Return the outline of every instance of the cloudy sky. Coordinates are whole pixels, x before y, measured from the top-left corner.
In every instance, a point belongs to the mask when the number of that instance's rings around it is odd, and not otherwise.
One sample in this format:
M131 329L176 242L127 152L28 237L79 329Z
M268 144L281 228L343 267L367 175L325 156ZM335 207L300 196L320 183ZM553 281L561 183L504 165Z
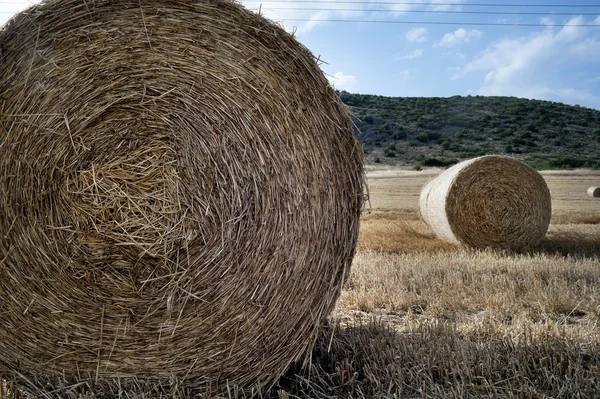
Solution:
M280 23L323 61L322 68L336 88L350 92L396 96L500 95L550 100L600 109L600 2L556 0L411 0L402 2L398 0L304 0L256 1L243 0L245 5ZM28 4L22 0L0 0L0 23Z

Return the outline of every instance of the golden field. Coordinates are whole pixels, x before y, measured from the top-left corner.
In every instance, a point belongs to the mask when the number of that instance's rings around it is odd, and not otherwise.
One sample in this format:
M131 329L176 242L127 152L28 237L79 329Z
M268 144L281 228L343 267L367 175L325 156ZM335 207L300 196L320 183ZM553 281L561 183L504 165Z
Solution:
M422 171L368 167L367 174L370 192L370 202L363 213L356 258L335 310L307 361L293 367L268 394L252 394L232 388L227 394L207 397L338 398L600 398L600 199L589 198L585 192L589 186L600 185L600 171L543 171L553 199L553 214L549 232L539 248L526 253L469 249L439 241L420 218L417 200L422 186L440 171L434 169ZM175 387L147 387L140 381L139 393L121 392L110 397L145 398L185 398L193 396Z
M418 171L371 167L367 171L371 199L362 217L358 248L352 271L343 291L330 327L319 341L312 360L311 372L294 382L288 397L356 398L483 398L592 398L600 396L600 199L592 199L585 194L589 186L600 185L600 171L554 171L542 172L551 192L553 203L553 214L549 232L540 247L528 253L469 249L445 243L437 239L420 217L417 203L421 187L442 170Z

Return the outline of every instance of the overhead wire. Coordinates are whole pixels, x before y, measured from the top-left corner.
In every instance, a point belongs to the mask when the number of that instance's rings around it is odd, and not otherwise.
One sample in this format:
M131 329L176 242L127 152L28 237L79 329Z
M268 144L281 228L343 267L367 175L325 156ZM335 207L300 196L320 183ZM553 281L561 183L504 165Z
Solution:
M315 3L350 4L357 4L370 5L374 4L397 5L435 6L466 6L489 7L544 7L549 8L553 7L562 8L568 7L573 8L600 8L600 3L596 4L541 4L505 3L492 3L488 4L482 3L445 3L423 2L401 2L379 1L365 1L343 0L248 0L243 3L261 3L265 4L270 3Z
M570 7L574 8L583 7L591 7L600 8L600 3L596 4L553 4L511 3L468 3L464 2L458 3L417 2L387 2L377 1L373 2L365 1L343 0L248 0L243 3L329 3L352 4L380 4L403 5L436 6L466 6L489 7L557 7L561 8ZM32 1L0 1L0 4L36 4Z
M600 24L549 24L521 23L495 23L473 22L462 22L426 21L408 21L386 20L357 20L335 19L321 19L299 18L277 18L278 21L307 22L323 22L346 23L372 23L395 24L408 24L431 25L457 25L480 26L502 26L525 27L584 27L589 28L600 27Z
M450 6L473 7L541 7L550 8L554 7L561 8L600 8L600 3L596 4L548 4L516 3L448 3L426 2L409 2L387 1L372 1L350 0L247 0L242 3L304 3L347 4L357 4L370 5L375 4L398 5L433 6ZM0 4L13 4L22 5L37 4L32 1L0 1Z
M312 11L316 12L323 11L331 12L398 13L444 14L449 15L453 14L464 15L500 15L523 16L535 15L546 16L600 16L600 12L549 11L503 11L499 10L491 11L438 10L397 10L386 8L373 9L365 8L330 8L319 7L315 4L309 7L271 7L262 5L264 3L301 3L370 5L377 4L386 5L451 6L455 6L520 7L565 7L575 8L580 7L596 7L600 8L600 4L525 4L491 3L487 4L481 3L444 3L422 2L359 1L347 0L259 0L250 0L245 3L262 3L260 8L252 10L267 14L272 11ZM592 28L600 26L600 24L543 23L495 22L467 22L459 21L455 22L439 21L408 21L373 19L337 19L325 18L321 19L309 18L291 18L283 17L276 19L282 22L288 21L293 22L323 22L346 23L412 24L429 25L457 25L490 26L535 27L562 27L567 26Z
M288 7L265 7L260 9L269 11L273 10L306 11L340 11L349 12L353 11L368 12L381 12L404 13L421 13L444 14L460 14L495 15L541 15L574 16L582 15L589 16L600 16L600 12L593 13L589 12L527 12L481 11L473 11L429 10L405 10L383 9L361 9L355 8L351 9L345 8L334 8ZM258 11L258 8L252 8L251 11Z
M600 13L580 12L567 12L485 11L441 10L404 10L382 9L323 8L307 7L264 7L251 9L259 12L280 11L322 11L355 12L415 13L481 15L535 15L558 16L591 16L600 15ZM498 7L569 7L573 8L582 7L596 7L600 8L600 4L550 4L496 3L444 3L422 2L355 1L351 0L251 0L244 3L307 3L330 4L393 5L442 6L475 6ZM304 22L364 23L400 24L445 25L501 26L534 27L562 27L566 26L581 27L600 27L600 24L557 24L543 23L477 22L416 21L381 20L365 19L358 20L338 19L281 18L280 21ZM25 2L11 1L0 1L0 4L20 4L24 5L33 4L29 1ZM0 14L14 14L14 11L0 11Z

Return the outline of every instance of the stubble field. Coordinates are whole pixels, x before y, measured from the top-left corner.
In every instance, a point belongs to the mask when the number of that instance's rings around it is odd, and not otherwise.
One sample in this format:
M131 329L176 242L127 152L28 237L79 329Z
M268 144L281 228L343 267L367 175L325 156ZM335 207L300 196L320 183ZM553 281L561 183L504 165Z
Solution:
M600 394L600 199L587 198L586 191L589 186L600 185L600 171L543 172L553 198L553 215L549 232L540 247L528 253L467 249L439 241L421 219L418 209L418 198L421 187L441 170L414 171L369 167L367 171L371 199L362 216L357 255L335 311L306 361L293 367L268 394L248 394L234 388L216 397L329 398L597 398ZM140 382L140 393L121 392L115 397L148 398L188 398L191 394L172 387L146 387Z
M328 329L320 339L313 355L310 371L292 379L290 397L353 398L428 398L432 397L477 398L591 398L600 396L600 199L589 198L585 193L589 186L600 185L600 171L550 171L542 173L550 189L553 202L553 214L549 232L540 247L528 253L467 249L439 241L420 218L417 200L422 186L441 170L416 171L372 167L367 169L371 200L362 216L358 249L353 268Z

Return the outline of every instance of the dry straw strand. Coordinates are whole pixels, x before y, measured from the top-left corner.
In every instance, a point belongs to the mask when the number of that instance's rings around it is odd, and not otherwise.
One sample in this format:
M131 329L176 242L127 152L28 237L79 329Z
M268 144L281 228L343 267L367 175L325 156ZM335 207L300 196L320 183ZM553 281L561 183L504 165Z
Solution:
M589 197L596 198L600 198L600 187L599 187L591 186L593 187L589 187L587 193Z
M434 232L443 240L454 243L460 243L479 248L487 247L520 250L534 247L539 244L547 231L551 215L551 199L549 190L542 176L532 168L520 161L511 157L492 155L464 161L446 170L424 186L420 198L420 210L424 219Z
M186 390L218 391L225 386L266 388L312 347L320 328L335 304L355 251L364 185L362 158L347 111L319 69L311 53L277 25L233 2L222 0L47 0L15 16L0 31L0 300L4 307L0 321L0 375L59 393L61 387L86 386L97 392L111 392L122 387L181 381Z

